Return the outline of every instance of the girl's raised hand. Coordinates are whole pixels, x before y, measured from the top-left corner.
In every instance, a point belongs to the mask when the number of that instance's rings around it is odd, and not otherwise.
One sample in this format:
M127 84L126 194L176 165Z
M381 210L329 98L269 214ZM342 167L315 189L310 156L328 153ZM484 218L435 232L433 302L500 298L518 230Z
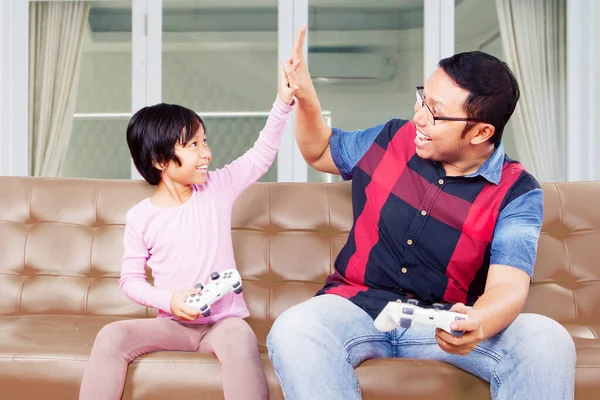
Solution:
M281 69L279 75L279 82L278 95L281 100L286 104L291 104L293 99L299 88L298 86L289 80L289 74L296 74L292 67L289 63L289 61L284 61Z

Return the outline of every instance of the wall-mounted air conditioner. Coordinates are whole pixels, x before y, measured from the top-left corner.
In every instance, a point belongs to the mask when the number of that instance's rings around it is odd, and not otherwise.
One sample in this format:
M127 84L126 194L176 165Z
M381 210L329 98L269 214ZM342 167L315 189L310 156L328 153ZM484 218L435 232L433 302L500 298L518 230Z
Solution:
M379 54L369 53L310 53L308 57L308 61L310 72L313 82L318 83L348 83L377 82L389 80L394 77L395 70L395 66L390 57Z

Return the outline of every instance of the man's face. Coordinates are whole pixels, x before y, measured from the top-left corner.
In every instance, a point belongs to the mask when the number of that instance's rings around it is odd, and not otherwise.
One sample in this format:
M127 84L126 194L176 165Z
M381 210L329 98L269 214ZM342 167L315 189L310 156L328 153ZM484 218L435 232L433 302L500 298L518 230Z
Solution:
M415 104L415 112L413 119L417 132L415 140L417 153L419 157L443 163L453 163L462 159L470 140L470 134L462 135L467 123L463 121L456 121L434 120L433 117L444 117L467 118L463 106L468 96L469 92L457 86L453 80L439 67L431 76L426 83L422 94L425 104L422 108L418 101Z

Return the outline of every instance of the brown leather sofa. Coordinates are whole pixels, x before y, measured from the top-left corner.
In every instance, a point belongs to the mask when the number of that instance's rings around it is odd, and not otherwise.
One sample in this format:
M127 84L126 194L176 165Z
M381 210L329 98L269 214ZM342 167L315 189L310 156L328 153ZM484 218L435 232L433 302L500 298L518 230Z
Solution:
M83 369L96 334L103 325L119 319L154 317L154 311L133 303L122 294L118 286L124 217L128 208L153 191L146 183L133 181L79 180L0 177L0 399L76 399ZM277 379L266 354L265 339L273 320L287 308L312 296L332 269L332 264L351 226L350 186L346 183L324 184L278 184L256 184L245 192L236 205L232 232L238 267L244 279L244 294L251 312L249 320L259 339L272 399L283 399ZM526 309L552 317L565 325L575 339L578 357L576 395L577 400L600 398L600 263L597 251L600 247L600 182L545 184L545 217L535 276ZM357 370L365 399L489 399L489 390L487 383L452 366L437 362L383 359L364 362ZM123 399L222 399L219 363L214 356L179 352L161 352L142 356L130 365Z

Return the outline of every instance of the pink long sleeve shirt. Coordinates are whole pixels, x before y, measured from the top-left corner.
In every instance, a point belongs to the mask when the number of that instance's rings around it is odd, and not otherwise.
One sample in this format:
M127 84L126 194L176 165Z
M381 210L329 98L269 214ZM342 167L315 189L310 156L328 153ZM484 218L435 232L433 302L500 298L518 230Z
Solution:
M266 123L253 147L239 158L222 168L208 173L206 182L201 185L194 185L191 197L186 203L168 208L155 207L147 197L127 212L120 286L124 293L133 301L159 310L159 317L174 318L170 312L170 300L175 291L193 288L196 283L206 284L210 279L210 273L236 267L231 236L231 216L234 202L243 191L263 176L274 161L287 118L292 109L277 97ZM242 295L230 293L211 305L211 315L205 318L201 315L194 323L212 323L231 316L246 317L250 314ZM146 265L151 268L154 281L152 286L146 279Z

